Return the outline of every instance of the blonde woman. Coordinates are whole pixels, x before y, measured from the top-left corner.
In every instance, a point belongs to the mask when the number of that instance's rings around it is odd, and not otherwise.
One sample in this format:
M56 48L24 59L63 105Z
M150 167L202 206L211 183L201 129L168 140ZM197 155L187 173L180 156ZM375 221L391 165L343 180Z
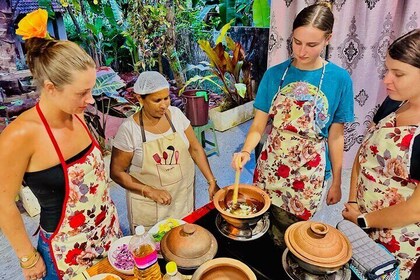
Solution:
M83 112L88 105L93 103L92 90L96 80L95 64L91 57L75 43L43 38L26 38L27 62L40 92L40 99L36 106L23 113L0 134L0 213L0 228L13 247L19 260L25 280L44 279L70 279L90 266L97 260L106 256L111 242L121 235L116 209L110 197L102 154L98 144L89 132L83 118ZM33 247L16 204L15 199L23 179L37 198L41 207L39 239L37 249ZM39 10L28 16L47 18L46 11Z

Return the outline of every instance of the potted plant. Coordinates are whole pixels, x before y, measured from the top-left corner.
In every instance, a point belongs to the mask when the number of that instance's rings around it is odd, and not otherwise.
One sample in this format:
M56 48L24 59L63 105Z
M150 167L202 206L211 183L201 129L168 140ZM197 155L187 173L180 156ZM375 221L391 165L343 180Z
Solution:
M244 48L239 42L235 42L226 34L231 26L231 22L223 26L217 39L214 46L207 40L199 40L198 43L200 47L206 54L210 62L207 64L203 63L194 67L203 71L210 71L210 74L203 76L197 75L188 80L185 85L180 91L181 92L192 84L199 85L205 82L209 82L214 85L220 90L223 97L222 102L218 108L211 109L209 114L215 125L216 130L223 131L233 126L243 122L253 117L252 103L248 103L254 99L254 82L251 76L252 63L247 60ZM246 104L240 108L246 108L244 113L242 109L238 109L238 106ZM220 116L219 112L226 112L224 116Z

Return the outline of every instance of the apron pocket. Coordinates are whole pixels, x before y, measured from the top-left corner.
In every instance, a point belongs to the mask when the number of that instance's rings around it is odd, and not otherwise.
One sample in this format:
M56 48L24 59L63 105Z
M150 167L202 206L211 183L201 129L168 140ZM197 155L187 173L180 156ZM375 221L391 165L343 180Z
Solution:
M157 170L159 177L162 188L163 187L175 184L181 181L183 177L181 168L179 164L171 165L159 165L161 164L157 165Z
M130 197L131 211L129 214L130 216L130 223L133 229L134 228L139 225L143 225L147 229L148 229L157 223L157 203L151 200L145 200L144 198L140 198Z

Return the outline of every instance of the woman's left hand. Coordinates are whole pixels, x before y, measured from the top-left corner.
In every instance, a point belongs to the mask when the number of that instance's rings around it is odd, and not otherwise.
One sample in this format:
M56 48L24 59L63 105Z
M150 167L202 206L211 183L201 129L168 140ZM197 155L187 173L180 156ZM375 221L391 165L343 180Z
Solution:
M345 207L342 212L342 215L345 219L357 224L357 217L361 215L362 214L359 210L358 207L353 207L355 206L349 203L345 203L344 206Z
M334 181L329 189L326 200L326 204L329 205L333 205L339 202L341 199L342 194L341 193L341 184L339 183L335 184Z
M209 200L212 201L215 194L220 188L217 184L216 182L211 182L209 185L208 190L209 196Z

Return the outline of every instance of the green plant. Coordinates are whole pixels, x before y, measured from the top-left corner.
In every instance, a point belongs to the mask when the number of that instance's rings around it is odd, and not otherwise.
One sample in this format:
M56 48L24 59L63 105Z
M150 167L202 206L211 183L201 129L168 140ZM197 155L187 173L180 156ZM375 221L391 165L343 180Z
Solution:
M246 60L245 52L242 46L239 42L235 42L227 35L227 31L231 28L231 23L227 23L221 30L213 48L208 40L199 40L198 42L200 47L206 54L210 62L209 65L195 66L204 71L211 70L211 74L206 76L195 76L187 81L186 86L196 83L200 84L206 81L215 84L222 90L223 100L221 106L222 111L238 106L254 99L254 95L253 82L251 78L251 72L252 64Z
M228 23L233 21L233 25L240 26L270 27L270 9L269 0L251 0L253 1L245 0L213 0L199 1L193 1L193 5L203 6L199 18L216 26L218 29Z
M96 83L92 90L92 94L96 102L90 109L85 111L85 119L91 131L95 136L104 151L106 150L106 143L107 141L105 133L107 120L110 114L112 107L120 104L127 103L129 101L119 95L119 90L125 87L124 81L114 72L112 68L106 67L102 67L98 69ZM117 117L125 117L120 115Z
M87 50L94 59L98 67L103 65L110 66L120 72L131 71L138 60L133 54L129 36L123 32L128 28L124 18L125 9L121 8L127 0L108 0L99 2L90 0L86 1L76 0L60 0L67 12L64 17L67 34L69 39L77 43ZM132 64L126 62L132 60Z
M175 15L177 11L184 8L180 0L163 0L159 1L153 0L129 0L129 25L128 32L138 47L139 55L140 53L139 67L146 70L153 69L156 64L158 64L159 72L163 73L162 57L167 57L177 85L179 87L185 83L185 79L183 75L178 52L176 46L176 38L175 34L176 24Z

